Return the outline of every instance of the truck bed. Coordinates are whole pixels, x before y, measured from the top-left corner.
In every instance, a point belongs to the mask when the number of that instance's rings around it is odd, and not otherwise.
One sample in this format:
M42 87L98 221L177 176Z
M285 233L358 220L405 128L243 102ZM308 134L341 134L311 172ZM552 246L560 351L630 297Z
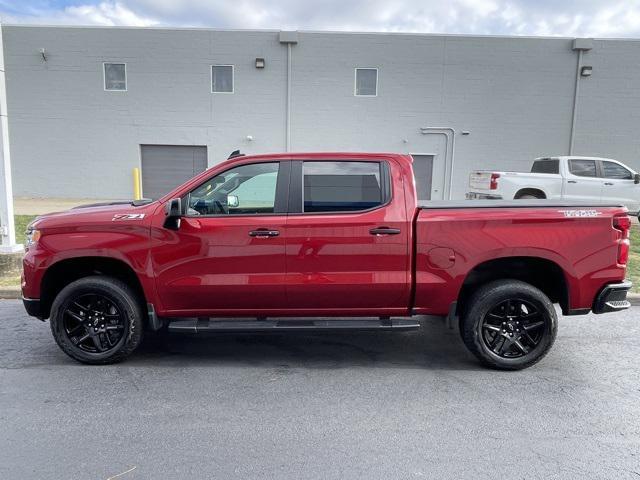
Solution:
M566 287L565 298L558 299L565 313L579 313L592 308L593 300L608 281L624 281L625 267L617 264L619 233L613 226L613 216L626 215L627 209L619 204L590 204L568 201L530 200L503 201L496 200L461 201L432 201L419 203L415 218L415 290L414 313L443 314L455 300L469 274L493 262L493 270L500 269L503 278L516 278L517 264L499 263L500 258L535 260L564 273Z

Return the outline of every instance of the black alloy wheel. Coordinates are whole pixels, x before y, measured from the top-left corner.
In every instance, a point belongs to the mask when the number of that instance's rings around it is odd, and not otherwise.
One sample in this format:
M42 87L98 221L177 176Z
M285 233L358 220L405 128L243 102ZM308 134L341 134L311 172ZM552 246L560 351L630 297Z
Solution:
M117 307L115 303L105 296L100 294L83 294L69 302L64 312L63 326L66 336L75 346L83 351L91 354L107 352L117 347L124 337L127 319Z
M504 358L517 358L528 354L539 345L544 333L544 327L548 320L532 303L521 299L509 299L499 303L485 315L482 325L483 332L482 338L486 346L497 355Z

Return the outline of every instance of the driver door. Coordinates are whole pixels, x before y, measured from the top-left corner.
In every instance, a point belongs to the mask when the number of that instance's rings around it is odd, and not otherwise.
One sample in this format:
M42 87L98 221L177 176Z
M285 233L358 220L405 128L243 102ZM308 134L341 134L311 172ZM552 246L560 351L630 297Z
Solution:
M285 307L285 230L289 175L289 161L251 163L234 167L209 179L191 191L183 200L187 210L177 231L156 228L152 253L159 296L168 315L183 316L205 316L219 314L245 314L250 316Z

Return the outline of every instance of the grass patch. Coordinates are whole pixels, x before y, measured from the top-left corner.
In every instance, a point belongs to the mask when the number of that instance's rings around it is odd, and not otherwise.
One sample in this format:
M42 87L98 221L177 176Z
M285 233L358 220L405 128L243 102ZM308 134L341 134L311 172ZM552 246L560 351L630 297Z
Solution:
M35 218L35 215L15 215L14 218L16 234L16 243L25 245L25 233L27 225Z
M640 226L636 224L632 224L631 231L631 242L627 274L627 278L633 282L633 292L640 292Z

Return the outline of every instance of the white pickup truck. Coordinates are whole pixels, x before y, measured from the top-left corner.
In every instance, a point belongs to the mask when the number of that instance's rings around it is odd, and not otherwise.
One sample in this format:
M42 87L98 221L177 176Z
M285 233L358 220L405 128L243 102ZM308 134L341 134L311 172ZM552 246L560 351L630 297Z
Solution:
M475 170L471 172L469 178L469 191L466 195L466 199L559 199L585 201L589 203L605 201L618 202L628 207L630 212L637 214L640 208L640 175L619 161L607 158L572 156L560 156L535 159L530 173L518 172Z

